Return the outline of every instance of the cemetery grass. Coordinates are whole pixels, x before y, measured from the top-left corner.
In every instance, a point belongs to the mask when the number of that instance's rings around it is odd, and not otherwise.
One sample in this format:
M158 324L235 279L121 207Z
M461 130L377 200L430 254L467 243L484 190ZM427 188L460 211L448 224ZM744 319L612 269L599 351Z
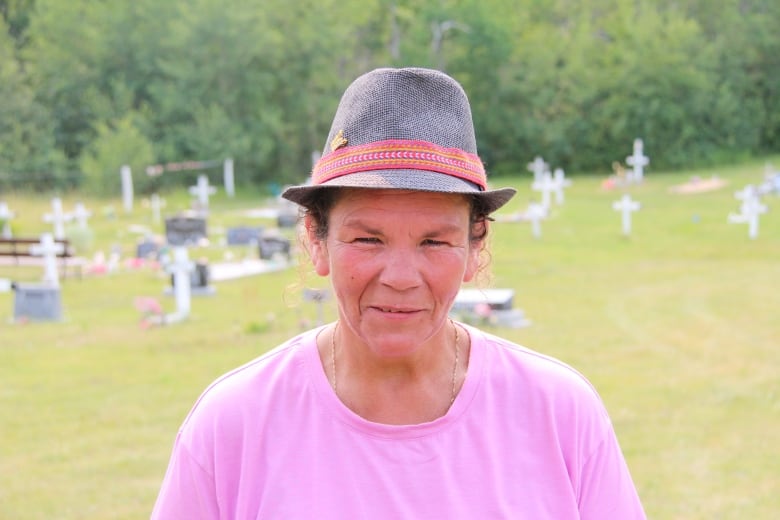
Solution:
M714 171L649 173L644 184L628 190L643 206L633 217L632 236L620 236L620 216L610 208L622 191L601 191L599 177L575 177L564 203L542 225L542 237L533 239L528 223L498 222L493 225L492 286L515 288L515 306L523 309L533 325L515 331L484 325L488 330L564 360L589 377L605 401L650 519L772 518L780 508L780 438L780 319L780 197L768 198L769 212L762 217L759 239L749 241L745 225L728 224L725 217L739 206L732 192L762 177L763 161ZM304 267L219 283L213 296L192 298L192 316L182 324L144 329L133 300L139 296L155 296L169 312L175 304L162 293L168 278L151 269L123 270L113 274L62 280L63 321L58 323L12 323L13 293L0 293L0 517L26 519L132 519L148 517L167 463L176 430L202 389L220 374L251 359L317 321L317 309L294 286L325 287L325 283ZM86 256L119 243L125 257L133 255L135 235L128 230L133 223L154 227L139 204L131 217L109 209L110 202L63 196L66 209L79 200L94 212L91 236L83 240ZM18 216L13 228L17 236L34 236L47 230L39 217L48 209L49 197L6 193L5 199ZM253 222L242 216L241 209L263 205L246 192L237 199L213 198L209 232ZM708 178L713 172L730 182L723 190L693 195L672 195L667 188L697 174ZM519 194L502 215L521 210L533 197L527 176L493 180L494 184L517 186ZM42 268L0 266L0 279L37 280ZM226 250L211 246L190 253L219 261ZM187 204L187 195L169 194L165 214ZM322 309L326 322L336 317L332 302Z

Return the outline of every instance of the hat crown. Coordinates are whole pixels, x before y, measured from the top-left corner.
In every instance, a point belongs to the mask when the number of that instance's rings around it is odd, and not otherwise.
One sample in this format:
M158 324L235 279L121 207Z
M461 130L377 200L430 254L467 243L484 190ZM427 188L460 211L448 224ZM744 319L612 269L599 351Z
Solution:
M517 192L511 188L488 190L485 167L478 155L470 105L465 92L458 82L440 71L420 68L379 68L356 78L345 91L338 106L322 155L313 168L309 184L288 187L281 196L308 208L321 191L335 188L394 189L464 194L482 202L485 211L489 213L501 207Z
M477 154L476 141L468 98L460 85L453 79L441 72L429 69L411 68L397 69L384 68L374 70L359 77L349 86L342 96L323 151L323 158L332 152L334 140L340 135L345 139L346 147L388 140L426 141L447 148L459 149L472 154Z

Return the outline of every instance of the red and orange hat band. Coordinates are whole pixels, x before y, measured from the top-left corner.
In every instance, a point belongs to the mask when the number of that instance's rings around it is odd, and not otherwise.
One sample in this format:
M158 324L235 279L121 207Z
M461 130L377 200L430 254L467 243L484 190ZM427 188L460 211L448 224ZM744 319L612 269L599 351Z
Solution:
M338 177L360 172L388 169L407 169L431 171L446 174L469 181L479 186L482 191L486 191L487 183L484 167L479 157L456 148L446 148L427 141L407 140L386 140L360 145L342 147L321 158L314 167L312 174L312 184L319 185Z

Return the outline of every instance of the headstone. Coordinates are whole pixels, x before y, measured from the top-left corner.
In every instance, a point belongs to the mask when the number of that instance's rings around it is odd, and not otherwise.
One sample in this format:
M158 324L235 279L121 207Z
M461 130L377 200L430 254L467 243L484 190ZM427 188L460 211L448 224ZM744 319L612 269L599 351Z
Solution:
M299 214L299 208L295 203L283 198L278 197L278 202L277 225L280 228L294 228L298 222Z
M52 212L44 215L44 221L52 223L54 228L54 238L62 241L65 237L64 224L71 219L72 215L65 213L62 208L62 201L58 197L51 200L52 208Z
M239 226L227 229L226 240L228 246L244 246L254 244L258 244L263 234L263 227Z
M558 205L562 205L564 202L564 192L565 188L570 187L572 183L571 179L566 179L564 171L562 168L556 168L554 171L554 183L553 183L556 202Z
M166 240L169 245L176 246L188 246L197 245L199 241L207 237L206 224L206 219L202 217L189 214L166 218L165 223Z
M748 185L745 189L735 195L742 200L740 211L737 215L733 213L728 216L728 223L748 223L748 234L750 239L757 239L759 228L759 216L767 211L767 206L763 205L757 192L752 185Z
M458 293L452 307L453 311L473 310L476 305L483 303L487 303L491 309L509 309L513 308L515 290L511 289L484 289L462 288Z
M258 243L259 253L260 258L264 260L271 260L276 254L281 254L285 256L289 259L290 255L290 240L282 236L262 236Z
M161 221L161 208L166 205L165 199L161 199L157 193L153 193L151 197L150 203L152 211L152 218L154 223L157 224Z
M549 208L550 204L550 196L556 189L556 184L549 170L542 173L540 178L532 183L532 190L541 192L542 198L541 204L546 208Z
M159 250L159 245L153 240L147 238L140 242L136 246L136 253L135 257L141 259L156 258Z
M0 201L0 237L5 238L12 238L12 232L10 224L10 221L14 218L15 214L9 209L7 205L4 201Z
M87 210L81 202L77 203L72 215L75 219L81 229L88 229L87 221L92 214L89 210Z
M123 165L120 170L123 206L126 213L132 212L133 206L133 196L134 198L132 175L130 166L126 165Z
M631 234L631 213L640 209L640 203L631 199L630 194L624 194L620 200L613 203L613 209L616 211L620 211L622 215L622 233L627 236Z
M232 158L228 158L224 160L223 169L224 185L227 196L232 198L235 194L234 173L234 163Z
M40 244L30 246L30 254L37 256L42 256L44 260L44 274L43 281L53 286L59 286L59 274L56 262L57 255L63 253L65 249L63 244L55 242L51 234L46 233L41 236Z
M189 272L189 277L190 291L191 295L210 295L215 293L215 288L210 285L211 278L210 275L210 268L207 260L200 260L196 262L191 262L191 269ZM171 284L175 294L175 285L176 281L174 273L171 276Z
M630 166L632 166L632 170L630 180L634 182L643 182L643 168L649 164L649 158L643 155L643 140L638 138L634 140L633 147L633 155L626 157L626 163Z
M534 175L534 182L539 181L544 173L549 170L549 165L544 161L542 157L536 156L532 162L528 163L527 167Z
M480 324L488 324L511 328L520 328L529 326L531 321L526 318L524 311L514 307L514 289L480 289L464 288L459 291L451 311L457 317L461 317L468 321L474 321Z
M54 286L47 284L28 284L14 283L13 288L15 293L14 302L14 321L21 321L29 320L34 321L60 321L62 316L61 301L61 291L59 286Z
M216 188L209 185L208 177L205 175L199 175L198 180L196 185L189 188L189 193L197 197L198 203L198 209L205 212L208 211L209 203L209 196L216 193Z

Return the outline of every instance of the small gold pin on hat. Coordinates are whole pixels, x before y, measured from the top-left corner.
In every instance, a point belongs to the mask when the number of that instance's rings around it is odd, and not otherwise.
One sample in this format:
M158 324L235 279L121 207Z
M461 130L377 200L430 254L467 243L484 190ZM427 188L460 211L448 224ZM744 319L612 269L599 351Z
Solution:
M348 140L344 137L343 133L343 129L340 129L332 140L330 145L331 151L335 151L340 148L348 144Z

